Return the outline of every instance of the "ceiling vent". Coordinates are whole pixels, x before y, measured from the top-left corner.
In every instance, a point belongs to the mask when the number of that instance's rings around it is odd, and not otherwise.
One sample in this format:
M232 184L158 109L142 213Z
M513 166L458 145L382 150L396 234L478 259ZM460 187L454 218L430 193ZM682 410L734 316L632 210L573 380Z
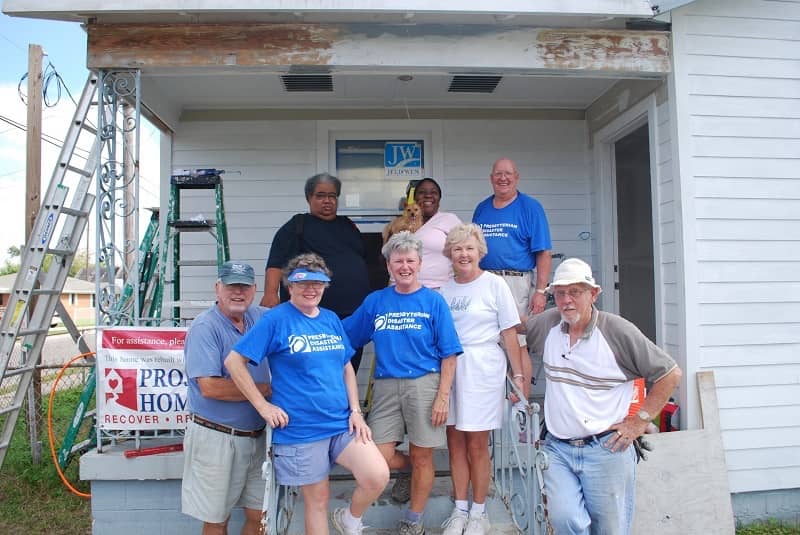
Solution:
M315 75L299 74L289 74L285 75L281 75L281 79L286 92L334 92L332 76L328 74Z
M494 92L497 86L502 79L502 76L468 75L455 75L451 80L448 90L451 93L485 93L490 94Z

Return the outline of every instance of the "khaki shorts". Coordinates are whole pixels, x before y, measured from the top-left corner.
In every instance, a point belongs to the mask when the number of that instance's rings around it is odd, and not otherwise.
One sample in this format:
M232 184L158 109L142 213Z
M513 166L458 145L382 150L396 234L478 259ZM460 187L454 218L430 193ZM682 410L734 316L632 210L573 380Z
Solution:
M504 280L510 289L520 315L527 317L529 314L530 301L535 287L532 283L533 272L529 272L522 276L506 275L500 275ZM520 346L527 346L526 335L517 334Z
M407 431L410 443L420 447L440 447L446 444L446 426L434 427L431 422L433 403L437 394L440 381L440 373L432 373L413 379L375 379L372 407L369 416L368 424L371 428L374 442L380 444L403 442L405 433Z
M184 464L181 499L183 513L207 523L222 523L228 518L233 507L237 506L258 510L262 509L265 486L261 471L265 456L265 437L238 437L203 427L190 421L184 439Z

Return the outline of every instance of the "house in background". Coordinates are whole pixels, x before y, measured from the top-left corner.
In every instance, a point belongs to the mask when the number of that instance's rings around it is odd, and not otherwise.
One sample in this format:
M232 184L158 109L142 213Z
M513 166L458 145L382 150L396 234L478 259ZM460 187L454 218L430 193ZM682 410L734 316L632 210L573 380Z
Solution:
M767 515L797 519L800 509L800 129L800 2L763 0L649 2L642 0L586 0L579 2L500 0L434 4L417 0L323 0L207 1L128 2L51 0L6 0L3 9L9 15L83 22L87 30L89 69L140 68L143 112L162 129L162 213L166 211L171 169L214 168L225 170L225 201L232 256L261 267L275 231L296 212L306 211L302 182L312 174L328 170L345 181L339 212L352 217L366 234L374 234L395 212L409 177L393 174L385 159L387 143L400 142L421 148L421 176L434 176L443 187L442 208L468 220L476 203L491 192L487 176L493 159L506 155L519 163L521 189L541 200L551 223L555 252L589 260L604 289L602 307L630 318L679 361L685 373L678 394L683 428L696 428L701 420L695 376L698 371L714 370L729 483L735 513L741 521ZM215 273L200 268L184 272L181 283L189 299L209 299ZM214 208L198 195L183 201L185 213L209 213ZM208 246L199 239L185 241L186 258L208 255Z
M86 320L94 320L95 317L96 295L95 283L71 277L67 277L60 299L61 303L75 322ZM0 275L0 306L4 311L7 304L15 282L17 274Z

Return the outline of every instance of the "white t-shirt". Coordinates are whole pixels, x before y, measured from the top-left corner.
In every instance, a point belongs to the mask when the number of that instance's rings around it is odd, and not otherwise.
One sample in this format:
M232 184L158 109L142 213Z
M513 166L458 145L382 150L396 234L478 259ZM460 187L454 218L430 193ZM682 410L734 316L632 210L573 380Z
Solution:
M464 353L458 357L455 378L452 389L448 425L455 425L457 429L464 431L476 431L496 429L502 427L502 420L506 366L506 354L499 345L501 331L516 325L521 321L511 292L501 277L485 271L476 279L468 283L460 284L451 279L443 285L440 291L449 306Z

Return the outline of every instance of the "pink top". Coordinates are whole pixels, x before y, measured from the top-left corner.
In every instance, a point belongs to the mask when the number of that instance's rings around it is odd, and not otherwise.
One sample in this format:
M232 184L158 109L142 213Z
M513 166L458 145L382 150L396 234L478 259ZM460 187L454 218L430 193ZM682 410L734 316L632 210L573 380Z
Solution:
M443 255L444 244L449 230L462 222L455 214L440 211L428 220L414 235L422 241L423 247L422 264L418 279L423 285L429 288L439 288L452 277L452 267L450 259Z

